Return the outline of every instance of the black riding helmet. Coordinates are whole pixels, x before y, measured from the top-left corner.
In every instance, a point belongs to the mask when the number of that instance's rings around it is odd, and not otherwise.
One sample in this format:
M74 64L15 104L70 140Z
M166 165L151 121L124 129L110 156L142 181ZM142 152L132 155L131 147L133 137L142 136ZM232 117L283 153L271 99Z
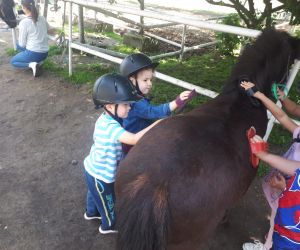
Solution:
M106 104L132 103L137 101L141 99L132 83L125 77L115 73L109 73L104 75L97 79L94 85L93 92L93 100L96 107L102 106Z
M127 56L124 58L120 66L120 73L124 76L129 78L129 77L133 75L140 70L146 68L152 68L154 69L160 64L152 61L149 57L144 54L140 53L136 53Z

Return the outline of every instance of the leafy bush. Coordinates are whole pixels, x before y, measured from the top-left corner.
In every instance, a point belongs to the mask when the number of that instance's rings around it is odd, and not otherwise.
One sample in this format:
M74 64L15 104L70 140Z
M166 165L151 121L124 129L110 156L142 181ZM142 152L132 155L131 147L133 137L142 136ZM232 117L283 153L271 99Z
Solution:
M285 3L285 9L290 12L291 12L292 16L290 20L290 24L293 25L295 25L300 24L300 4L298 0L286 0Z
M239 36L234 34L230 34L222 32L223 33L218 33L217 32L216 37L219 42L217 45L217 48L221 54L226 55L233 55L235 50L239 47L241 40ZM236 14L231 14L222 19L222 24L234 26L241 27L240 20L239 16Z

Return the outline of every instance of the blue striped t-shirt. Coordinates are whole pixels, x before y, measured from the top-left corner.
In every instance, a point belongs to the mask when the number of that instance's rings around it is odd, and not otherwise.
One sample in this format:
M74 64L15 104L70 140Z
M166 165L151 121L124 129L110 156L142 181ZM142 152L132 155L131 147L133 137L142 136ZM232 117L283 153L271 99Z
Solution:
M106 114L102 114L96 122L95 127L93 138L94 139L94 143L91 148L89 155L85 158L84 163L85 169L90 175L107 183L111 183L115 181L115 179L118 163L120 161L122 154L122 149L121 144L119 140L120 136L126 131L117 121L110 116Z

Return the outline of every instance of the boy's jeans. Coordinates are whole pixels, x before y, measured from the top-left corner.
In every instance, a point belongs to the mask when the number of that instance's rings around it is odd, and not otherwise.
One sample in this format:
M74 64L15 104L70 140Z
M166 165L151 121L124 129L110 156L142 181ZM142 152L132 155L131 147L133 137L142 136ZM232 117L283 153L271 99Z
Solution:
M38 63L46 59L48 55L48 52L43 53L35 52L28 50L27 49L22 47L17 44L17 50L21 52L19 53L12 58L11 61L10 61L12 65L18 68L28 68L29 63L32 62L36 62Z
M86 209L89 216L97 215L100 213L102 219L102 223L101 227L103 230L114 229L115 223L115 212L114 208L115 202L114 183L106 183L100 180L95 178L85 171L86 181L88 186L87 199Z

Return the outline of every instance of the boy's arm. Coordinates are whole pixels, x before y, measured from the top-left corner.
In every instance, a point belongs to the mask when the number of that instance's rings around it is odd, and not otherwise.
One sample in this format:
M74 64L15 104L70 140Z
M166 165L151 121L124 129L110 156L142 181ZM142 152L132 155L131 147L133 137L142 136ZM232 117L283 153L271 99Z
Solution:
M183 91L176 99L169 103L170 110L173 111L180 106L180 102L183 102L188 99L189 95L190 95L191 91ZM177 98L181 99L180 100L178 104Z
M254 98L255 97L262 101L262 102L265 106L283 126L292 133L297 128L297 124L292 121L284 111L280 108L271 100L262 93L258 91L254 94Z
M271 100L262 93L260 91L256 91L253 96L260 100L264 105L284 127L292 133L298 127L296 123L293 122L281 108L280 108ZM240 85L246 89L246 90L255 86L253 83L248 82L244 82Z
M258 158L270 165L272 167L277 169L286 174L290 176L292 176L294 175L296 170L300 168L300 162L288 160L280 156L275 155L264 151L263 151L256 154Z
M169 103L162 104L158 105L154 105L150 104L147 100L142 100L134 104L134 108L133 109L136 115L141 118L146 119L153 120L167 117L167 116L171 115L171 111L169 107Z
M257 151L255 154L257 157L272 167L277 169L286 174L290 176L292 176L295 174L296 170L300 168L300 161L294 161L288 160L283 157L276 155L270 153L266 151ZM264 141L260 136L256 135L254 137L250 139L251 145L251 151L255 150L255 144L263 143Z
M294 116L299 117L300 117L300 106L298 105L294 102L288 98L287 97L284 99L280 100L283 106L288 113Z
M294 116L300 117L300 106L298 105L287 97L285 93L285 92L278 88L277 91L278 98L281 102L283 107L284 107L287 112L288 113Z
M122 134L119 138L119 141L126 144L131 145L135 145L146 132L147 132L158 123L162 120L158 120L149 126L135 134L127 131L123 133Z

